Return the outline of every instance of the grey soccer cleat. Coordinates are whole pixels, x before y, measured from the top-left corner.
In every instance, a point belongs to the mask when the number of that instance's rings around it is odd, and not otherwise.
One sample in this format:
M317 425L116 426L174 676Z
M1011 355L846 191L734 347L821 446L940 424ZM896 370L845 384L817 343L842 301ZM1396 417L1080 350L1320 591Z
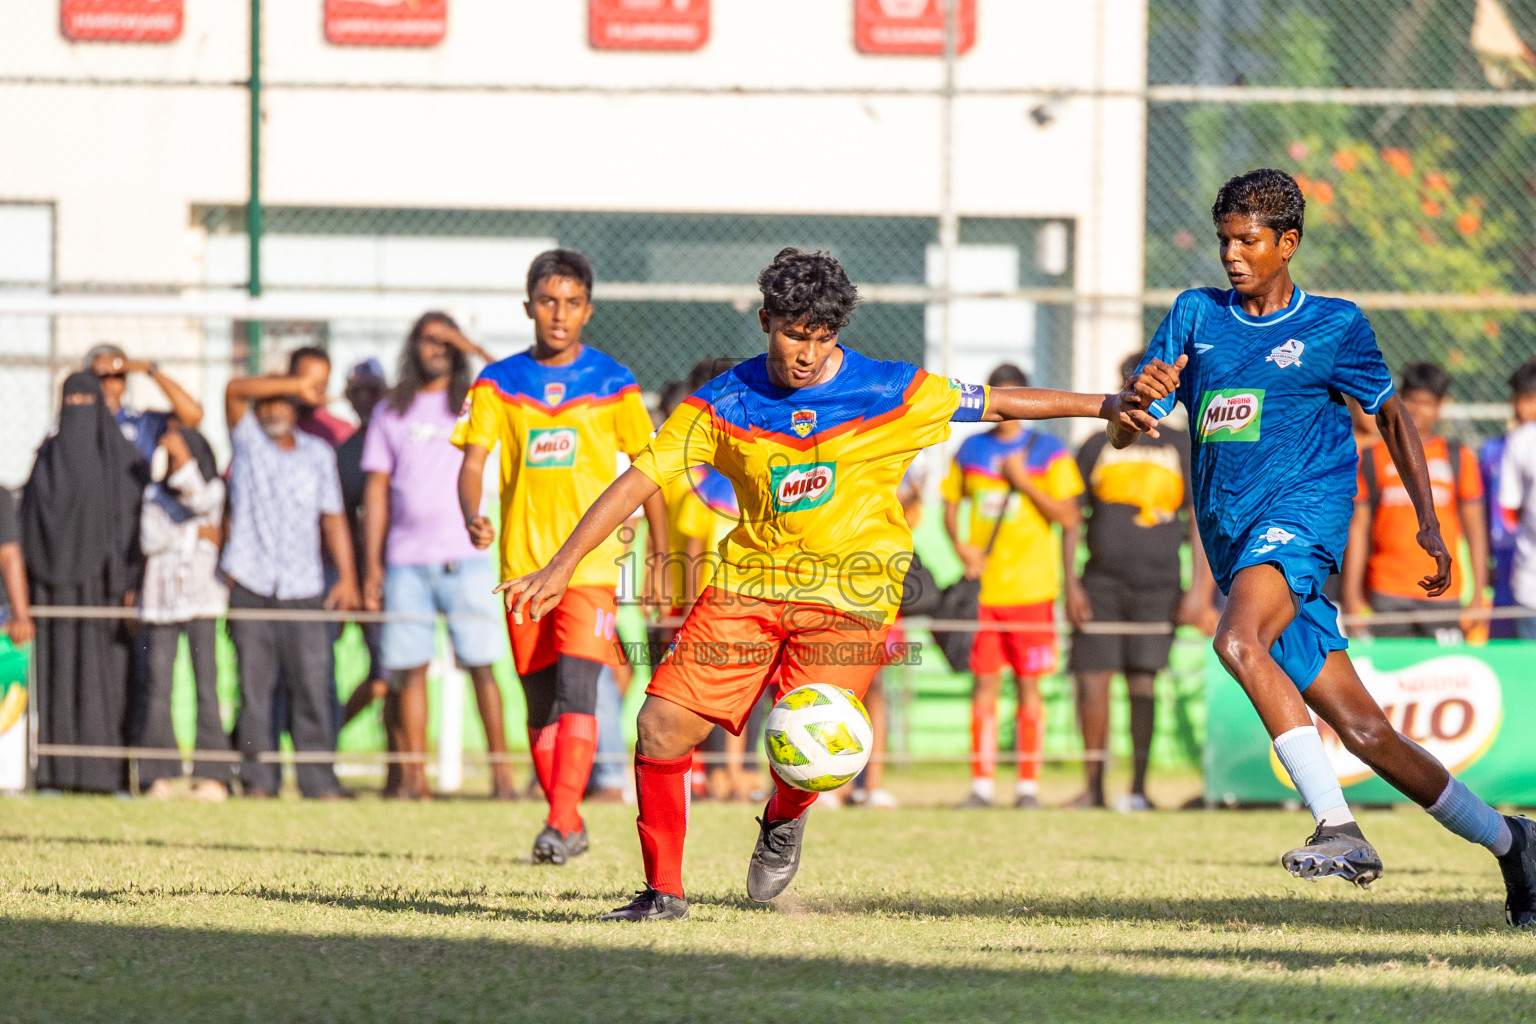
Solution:
M794 878L798 870L805 826L809 810L798 818L770 821L765 818L756 819L760 826L760 834L750 861L747 882L748 895L755 902L766 903L779 896Z
M1506 816L1512 835L1511 849L1498 860L1506 887L1506 919L1511 926L1524 929L1536 926L1536 823L1522 816Z
M633 901L602 916L599 920L606 921L637 923L664 920L684 920L690 915L686 898L649 888L638 892Z
M1318 826L1305 845L1288 852L1281 857L1282 865L1294 876L1313 880L1326 877L1340 877L1362 888L1366 888L1383 874L1384 868L1380 857L1354 823L1341 826Z
M589 843L585 828L569 833L562 833L552 825L546 825L535 840L531 856L533 863L544 864L563 865L571 858L587 851Z

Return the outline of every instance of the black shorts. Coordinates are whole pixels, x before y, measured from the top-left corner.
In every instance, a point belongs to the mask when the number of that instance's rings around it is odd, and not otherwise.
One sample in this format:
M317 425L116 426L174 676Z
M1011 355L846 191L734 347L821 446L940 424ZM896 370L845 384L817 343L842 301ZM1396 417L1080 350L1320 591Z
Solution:
M1173 639L1172 632L1150 635L1086 634L1073 630L1069 666L1071 672L1131 671L1156 673L1167 667ZM1082 580L1096 622L1173 623L1182 594L1179 587L1134 588L1110 577L1085 575Z

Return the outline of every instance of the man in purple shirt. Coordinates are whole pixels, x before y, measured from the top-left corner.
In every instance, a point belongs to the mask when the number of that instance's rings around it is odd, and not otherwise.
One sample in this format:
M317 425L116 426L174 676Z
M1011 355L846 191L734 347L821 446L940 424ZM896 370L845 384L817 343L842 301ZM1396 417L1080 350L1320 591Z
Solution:
M425 754L427 713L426 675L435 648L435 613L445 614L457 662L470 674L491 754L507 755L502 699L491 666L505 651L499 608L492 595L496 580L488 558L474 546L464 528L457 497L457 482L462 456L449 441L472 380L468 356L490 357L466 338L447 314L429 311L414 324L401 355L397 385L371 418L363 449L364 490L365 608L419 616L418 620L385 622L382 639L383 666L391 673L391 692L385 703L385 721L393 748L405 753ZM403 764L398 795L408 799L429 797L423 763ZM516 799L509 762L493 762L493 789L496 799Z

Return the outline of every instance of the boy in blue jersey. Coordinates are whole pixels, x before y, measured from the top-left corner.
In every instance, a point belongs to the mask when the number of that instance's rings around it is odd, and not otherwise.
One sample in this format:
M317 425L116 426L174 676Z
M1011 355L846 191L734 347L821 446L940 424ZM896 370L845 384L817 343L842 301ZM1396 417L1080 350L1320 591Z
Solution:
M1243 686L1274 742L1275 751L1318 823L1307 844L1284 855L1281 862L1297 877L1341 876L1364 887L1382 874L1382 862L1352 817L1308 709L1335 730L1346 748L1452 832L1486 847L1497 857L1506 883L1508 920L1517 928L1536 924L1536 823L1499 814L1455 780L1433 756L1393 729L1354 671L1322 584L1339 566L1352 514L1357 458L1344 396L1353 397L1376 421L1417 513L1419 546L1435 560L1435 571L1419 583L1428 598L1438 597L1449 586L1451 557L1440 535L1422 444L1397 395L1369 323L1354 303L1303 293L1287 272L1303 233L1304 198L1293 178L1265 168L1231 179L1222 187L1211 210L1231 290L1195 289L1180 295L1153 340L1144 362L1189 357L1175 394L1152 404L1158 418L1181 400L1191 413L1195 505L1199 529L1215 579L1229 598L1214 645L1228 671ZM1111 422L1110 442L1121 448L1135 440L1135 430Z

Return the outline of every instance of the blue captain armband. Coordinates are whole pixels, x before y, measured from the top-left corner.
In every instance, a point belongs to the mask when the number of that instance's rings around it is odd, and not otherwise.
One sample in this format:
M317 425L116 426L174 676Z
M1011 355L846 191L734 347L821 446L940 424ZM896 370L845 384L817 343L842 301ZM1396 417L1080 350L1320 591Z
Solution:
M987 391L986 386L964 383L955 378L951 378L951 383L960 393L959 404L950 417L951 422L980 422L986 413Z

